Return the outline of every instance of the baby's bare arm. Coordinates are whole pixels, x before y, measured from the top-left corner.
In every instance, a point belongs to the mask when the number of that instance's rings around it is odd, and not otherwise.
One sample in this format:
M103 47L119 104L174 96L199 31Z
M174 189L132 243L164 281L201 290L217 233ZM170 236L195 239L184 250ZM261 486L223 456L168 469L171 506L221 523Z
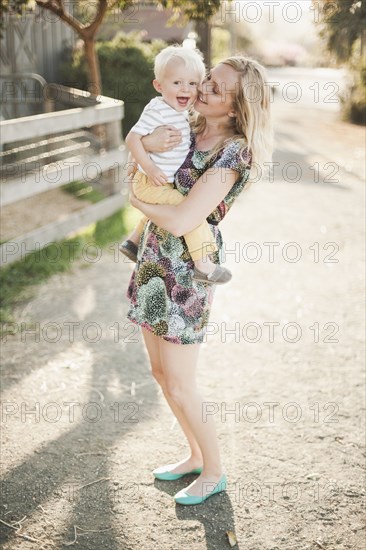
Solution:
M156 165L151 159L149 155L144 148L142 141L142 136L134 132L129 132L125 140L127 145L130 152L152 182L155 185L162 185L167 183L167 178L163 171L159 168Z

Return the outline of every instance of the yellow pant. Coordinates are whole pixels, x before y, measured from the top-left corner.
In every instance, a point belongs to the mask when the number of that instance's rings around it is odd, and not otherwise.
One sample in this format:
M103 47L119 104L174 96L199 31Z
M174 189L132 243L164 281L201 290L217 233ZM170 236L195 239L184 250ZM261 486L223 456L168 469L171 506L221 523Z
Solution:
M134 192L137 198L142 201L151 204L159 204L178 205L186 198L174 187L172 183L168 183L161 186L155 186L151 183L146 175L139 171L134 174L133 182ZM210 230L208 222L204 221L195 229L184 236L188 249L193 261L199 260L218 249L214 238ZM138 224L137 229L141 235L147 219L144 215Z

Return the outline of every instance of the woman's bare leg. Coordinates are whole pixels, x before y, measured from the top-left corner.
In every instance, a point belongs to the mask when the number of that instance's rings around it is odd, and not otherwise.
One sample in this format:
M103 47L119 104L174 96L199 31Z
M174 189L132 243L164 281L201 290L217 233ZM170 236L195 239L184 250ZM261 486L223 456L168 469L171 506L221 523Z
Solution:
M217 483L223 474L217 437L213 418L209 415L203 422L203 400L197 389L195 375L200 344L188 345L173 344L161 339L159 344L161 360L164 373L166 392L183 413L197 441L202 452L204 468L201 475L187 488L190 495L201 496L208 490L212 490L212 483Z
M166 387L164 375L160 354L160 344L163 340L146 329L142 328L142 332L150 360L153 375L161 387L164 395L172 411L176 417L188 441L191 451L190 456L177 463L175 467L170 470L173 473L183 473L202 466L203 463L202 452L182 410L176 404L166 391Z

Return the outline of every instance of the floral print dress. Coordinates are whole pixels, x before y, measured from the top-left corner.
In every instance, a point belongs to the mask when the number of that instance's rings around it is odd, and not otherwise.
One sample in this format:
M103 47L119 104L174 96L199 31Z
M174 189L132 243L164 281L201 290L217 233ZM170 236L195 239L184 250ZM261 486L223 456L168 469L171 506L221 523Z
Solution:
M127 293L130 303L127 317L131 321L172 343L183 344L202 343L206 332L215 286L192 280L194 265L183 237L175 237L167 231L148 221L141 236L138 251L138 261L132 274ZM214 263L220 263L220 250L222 246L222 236L217 224L222 220L245 185L249 177L251 158L247 148L242 148L237 140L232 141L207 162L209 152L195 150L195 137L192 133L190 149L186 159L175 175L175 186L185 196L195 183L208 168L222 167L232 169L238 172L238 178L228 194L207 219L216 240L218 250L213 256Z

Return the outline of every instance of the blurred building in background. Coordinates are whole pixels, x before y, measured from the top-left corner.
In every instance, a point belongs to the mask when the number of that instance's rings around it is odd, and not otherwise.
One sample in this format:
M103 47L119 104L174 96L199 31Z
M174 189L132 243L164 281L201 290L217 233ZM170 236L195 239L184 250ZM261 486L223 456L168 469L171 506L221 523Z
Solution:
M174 15L172 10L164 9L158 6L153 2L142 1L135 3L133 7L123 10L116 10L106 15L101 28L98 34L98 39L103 40L110 40L119 32L128 33L134 31L144 31L143 40L148 41L159 39L169 43L182 43L193 29L193 22L188 23L181 17L177 17L175 23L169 23Z

